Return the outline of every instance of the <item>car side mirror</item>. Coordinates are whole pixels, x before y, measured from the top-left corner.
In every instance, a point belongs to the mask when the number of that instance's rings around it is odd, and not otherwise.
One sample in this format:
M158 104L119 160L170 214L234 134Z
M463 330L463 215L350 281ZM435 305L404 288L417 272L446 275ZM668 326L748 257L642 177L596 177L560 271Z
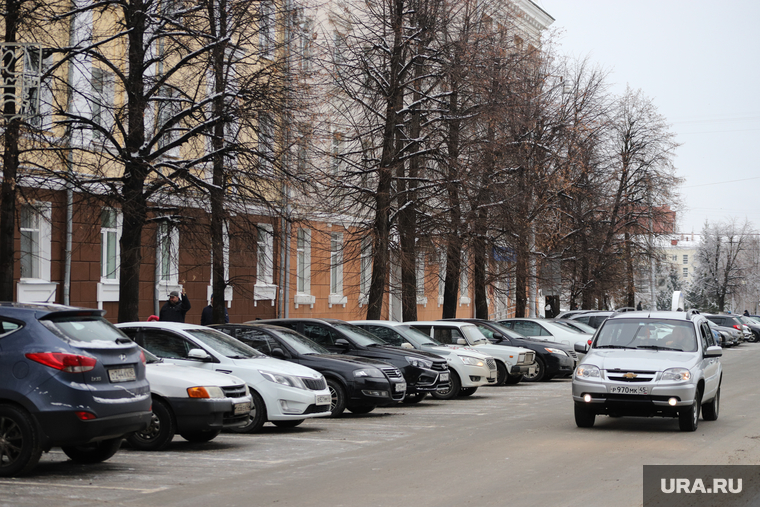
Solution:
M203 361L211 361L212 357L208 353L202 349L195 348L189 351L187 355L188 359L193 359Z
M704 352L704 356L705 358L712 357L721 357L723 354L722 348L718 346L709 346Z
M467 345L467 341L463 338L458 338L457 340L457 344L460 345Z
M270 356L275 358L282 359L288 359L289 357L284 351L283 349L278 347L279 348L277 348L272 349Z
M414 349L413 345L407 342L405 342L401 344L401 348L408 349Z
M335 346L345 348L349 348L350 346L349 342L345 339L343 338L339 338L341 339L338 339L334 342Z
M504 340L504 335L503 335L499 333L494 333L493 336L494 342L496 343L500 342Z
M580 353L587 354L589 345L587 343L577 342L574 344L574 348L575 352Z

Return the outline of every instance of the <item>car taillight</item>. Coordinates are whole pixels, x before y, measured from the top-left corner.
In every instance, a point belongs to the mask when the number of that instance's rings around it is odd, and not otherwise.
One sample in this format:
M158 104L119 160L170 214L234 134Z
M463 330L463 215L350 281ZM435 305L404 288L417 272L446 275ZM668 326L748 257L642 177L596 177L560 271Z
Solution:
M78 411L74 413L79 419L84 421L96 419L96 415L89 412L83 411Z
M98 361L95 358L67 353L49 352L43 352L41 353L28 353L24 355L29 359L44 365L55 369L72 373L86 372L93 370Z
M733 327L738 330L742 330L740 326L738 325L734 325Z
M140 358L141 362L145 365L147 364L146 359L146 358L143 351L141 349L140 352Z

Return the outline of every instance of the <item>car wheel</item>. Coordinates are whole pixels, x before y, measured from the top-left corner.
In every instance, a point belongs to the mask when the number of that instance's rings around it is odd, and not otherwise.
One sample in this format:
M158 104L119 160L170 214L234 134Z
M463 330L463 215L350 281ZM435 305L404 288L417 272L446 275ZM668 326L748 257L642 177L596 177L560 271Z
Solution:
M514 375L508 375L505 384L510 385L514 385L519 383L524 378L524 374L518 374Z
M370 412L374 410L376 406L366 406L362 405L362 406L347 407L348 410L355 414L365 414Z
M417 404L423 400L427 397L427 393L421 392L412 394L408 394L403 398L403 403L408 404Z
M575 417L576 425L581 428L588 428L593 427L595 419L595 413L584 406L576 403L574 407L574 413Z
M119 449L123 440L122 437L112 439L104 440L88 444L77 446L62 446L61 448L66 455L72 460L79 463L90 464L98 463L110 459Z
M535 369L533 374L524 374L522 380L526 382L538 382L543 380L545 375L546 370L544 361L541 357L536 357L536 364Z
M330 404L331 417L337 417L341 415L346 408L346 395L345 390L339 382L328 378L327 382L327 386L331 396L331 406Z
M42 450L36 428L29 414L22 409L9 405L0 405L0 477L17 476L27 473L33 469L41 457Z
M229 431L237 433L254 433L260 431L267 419L266 405L260 395L251 388L252 404L252 409L250 413L248 423L244 426L232 428Z
M453 371L450 371L449 382L449 387L447 388L431 392L431 396L436 399L441 400L447 400L452 399L458 396L461 389L461 381L457 373Z
M170 408L167 403L155 397L152 401L152 415L150 425L144 430L135 432L126 438L133 448L145 451L157 451L166 448L171 442L175 434L175 424L173 415Z
M200 431L188 432L180 433L180 436L186 440L193 443L203 443L211 441L219 435L220 430L207 430L205 431Z
M304 418L299 420L287 420L275 421L271 421L276 427L281 428L293 428L298 426L304 422Z
M507 368L505 364L497 360L497 380L495 385L500 386L505 385L508 375Z
M679 427L681 431L690 431L688 432L697 431L701 402L701 394L698 392L692 404L688 407L684 407L679 413Z
M478 387L469 387L467 388L460 388L459 392L459 396L462 397L468 397L474 394L478 389Z
M720 386L719 386L714 398L709 402L702 406L703 419L707 421L713 421L717 420L719 416L719 412Z

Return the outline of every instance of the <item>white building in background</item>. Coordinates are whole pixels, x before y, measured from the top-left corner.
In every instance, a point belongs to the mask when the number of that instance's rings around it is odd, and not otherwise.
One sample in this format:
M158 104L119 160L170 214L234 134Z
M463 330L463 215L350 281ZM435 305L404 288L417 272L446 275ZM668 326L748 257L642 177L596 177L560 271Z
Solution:
M699 234L691 233L679 233L662 238L663 240L661 247L665 254L665 260L675 267L679 275L679 278L684 287L689 284L695 273L697 265L697 252L701 242L701 238Z

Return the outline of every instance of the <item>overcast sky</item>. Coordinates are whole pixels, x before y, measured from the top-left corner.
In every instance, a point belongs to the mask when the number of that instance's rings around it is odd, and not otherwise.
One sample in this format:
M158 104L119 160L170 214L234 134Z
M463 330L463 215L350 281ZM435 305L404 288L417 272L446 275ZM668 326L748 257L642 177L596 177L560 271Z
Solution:
M680 144L675 161L678 175L686 179L680 190L684 207L678 209L678 229L682 232L700 232L706 219L713 223L735 218L742 222L746 219L760 230L760 104L760 28L760 0L725 0L721 2L701 0L532 0L556 20L549 29L556 32L561 53L578 58L587 58L610 72L613 93L622 93L627 84L650 98L670 124Z

